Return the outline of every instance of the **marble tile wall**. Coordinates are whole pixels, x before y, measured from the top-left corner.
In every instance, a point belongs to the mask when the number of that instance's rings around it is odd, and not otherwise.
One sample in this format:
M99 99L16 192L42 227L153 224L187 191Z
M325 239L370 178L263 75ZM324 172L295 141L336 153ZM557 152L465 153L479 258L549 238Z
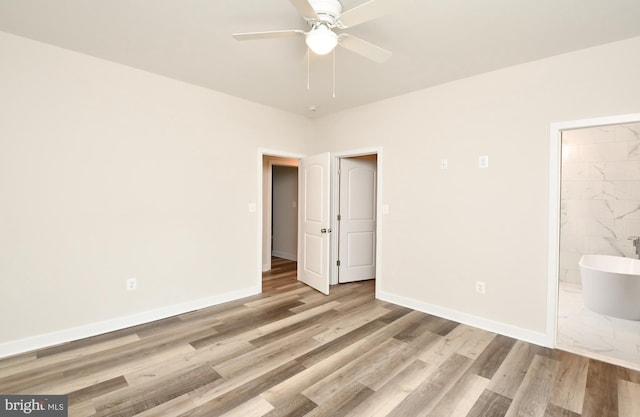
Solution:
M565 282L580 283L578 261L583 254L601 254L623 256L635 256L635 249L627 237L640 234L640 123L628 124L563 131L562 138L560 260L560 280Z

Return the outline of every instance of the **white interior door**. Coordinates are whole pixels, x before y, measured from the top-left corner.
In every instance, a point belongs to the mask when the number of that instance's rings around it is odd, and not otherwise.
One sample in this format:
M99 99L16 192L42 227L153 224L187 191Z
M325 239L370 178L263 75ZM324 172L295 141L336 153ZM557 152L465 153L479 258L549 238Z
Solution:
M331 230L330 219L330 153L324 153L319 155L301 159L299 167L299 216L298 253L298 279L310 286L325 294L329 295L330 234Z
M340 209L338 254L339 252L338 281L341 283L371 279L375 278L376 262L376 158L344 158L340 160L339 190L340 200L339 205Z

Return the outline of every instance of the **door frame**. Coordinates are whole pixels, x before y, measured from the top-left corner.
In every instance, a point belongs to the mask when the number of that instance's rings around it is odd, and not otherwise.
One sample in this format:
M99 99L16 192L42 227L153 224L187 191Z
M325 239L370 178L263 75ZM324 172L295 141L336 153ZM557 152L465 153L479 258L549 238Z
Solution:
M262 251L264 257L265 247L269 253L273 253L272 240L264 237L266 236L273 236L273 222L269 220L273 218L272 208L273 204L273 166L299 167L299 158L286 158L292 161L278 161L268 157L279 158L272 155L265 155L268 162L266 176L267 174L267 190L263 190L263 198L267 198L263 203L263 209L267 212L262 215L263 222L267 219L266 223L263 223L263 238L262 242L263 246ZM262 271L267 271L271 269L271 259L270 256L266 261L263 259ZM292 163L294 159L297 163Z
M339 211L339 193L340 191L338 173L340 159L369 155L376 155L376 249L375 247L376 255L376 298L378 298L379 284L382 279L382 216L382 154L383 152L382 147L372 147L331 153L331 191L332 197L331 212L332 226L333 230L337 230L337 215ZM338 233L332 233L331 252L330 284L334 285L338 284L338 269L337 265L338 253Z
M560 207L562 140L562 131L569 130L640 122L640 113L613 116L578 120L554 123L550 124L549 197L549 226L547 296L546 336L548 345L557 349L559 281L560 241Z
M338 182L338 158L354 157L373 154L377 155L376 226L376 274L375 297L379 299L379 293L383 277L382 268L382 246L383 186L383 147L371 147L330 153L331 168L331 227L335 229L337 213L339 209L336 205L338 200L336 195L339 191ZM258 148L257 157L257 186L256 213L257 217L256 244L256 285L262 290L262 280L263 264L262 260L263 242L263 208L264 202L263 196L264 192L263 163L264 158L269 156L295 159L299 160L307 156L306 154L263 148ZM337 234L332 233L330 249L330 285L337 285L337 267L336 262L338 258L337 249Z
M270 223L265 231L265 225L264 218L265 214L271 215L271 208L270 208L272 188L272 174L271 167L274 165L269 161L267 172L267 184L268 190L265 190L264 165L264 159L270 157L293 159L300 160L307 155L297 153L259 148L257 158L258 174L257 183L258 187L256 208L257 220L257 277L256 277L258 288L262 289L262 275L265 266L269 266L267 270L271 268L271 262L269 258L268 265L263 265L264 236L266 232L272 232ZM269 204L265 213L264 204ZM269 242L268 247L272 246Z

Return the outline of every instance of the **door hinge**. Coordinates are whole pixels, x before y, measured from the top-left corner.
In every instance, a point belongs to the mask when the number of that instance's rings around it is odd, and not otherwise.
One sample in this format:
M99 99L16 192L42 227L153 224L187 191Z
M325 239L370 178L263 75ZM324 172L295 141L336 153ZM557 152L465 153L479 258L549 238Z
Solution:
M341 264L340 260L337 260L337 266L339 267Z
M337 220L340 221L341 221L341 216L339 213L337 216Z

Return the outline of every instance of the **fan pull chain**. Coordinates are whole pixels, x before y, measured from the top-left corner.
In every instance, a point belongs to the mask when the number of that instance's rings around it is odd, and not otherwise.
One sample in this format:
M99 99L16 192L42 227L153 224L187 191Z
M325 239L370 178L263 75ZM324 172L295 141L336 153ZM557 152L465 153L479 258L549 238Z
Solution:
M336 94L336 90L335 86L336 82L336 50L334 47L333 52L333 65L332 84L332 95L335 100Z
M307 90L310 90L310 51L308 47L307 50Z

